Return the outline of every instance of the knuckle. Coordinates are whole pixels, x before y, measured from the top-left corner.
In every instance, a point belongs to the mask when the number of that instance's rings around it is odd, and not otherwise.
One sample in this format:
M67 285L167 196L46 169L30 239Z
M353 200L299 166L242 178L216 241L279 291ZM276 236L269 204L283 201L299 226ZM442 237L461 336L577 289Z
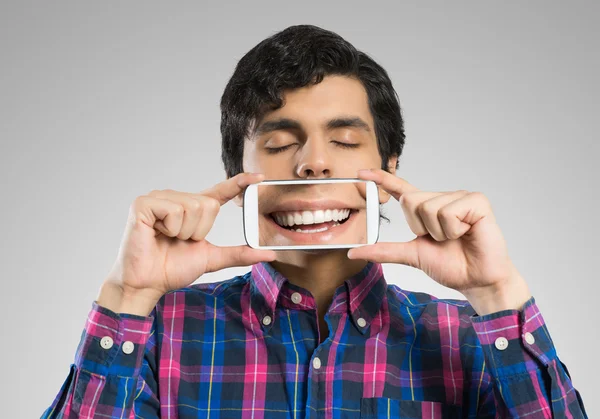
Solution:
M448 209L446 208L448 207L442 207L438 212L438 218L445 219L450 219L452 216L452 211Z
M424 202L417 206L417 211L422 215L431 214L434 210L433 206L427 202Z
M215 213L219 211L220 207L220 203L216 200L212 198L207 198L205 204L205 206L210 213Z
M476 192L471 192L471 195L475 195L475 199L485 205L485 207L491 210L491 203L487 196L483 193L478 191Z
M201 202L197 199L191 199L188 205L188 209L192 212L197 213L201 212L202 206Z
M171 210L168 212L176 216L182 216L184 212L184 208L183 206L179 204L175 204L175 205L172 210Z

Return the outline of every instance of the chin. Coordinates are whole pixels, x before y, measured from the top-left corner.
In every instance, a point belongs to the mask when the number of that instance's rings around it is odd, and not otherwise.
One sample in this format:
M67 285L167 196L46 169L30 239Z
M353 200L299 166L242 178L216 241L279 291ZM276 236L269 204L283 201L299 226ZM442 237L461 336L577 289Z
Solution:
M336 249L304 249L299 251L310 254L324 254L329 253Z
M340 251L345 250L347 251L349 249L338 249L332 248L330 249L308 249L298 250L301 252L312 255L323 255L335 252L342 252Z

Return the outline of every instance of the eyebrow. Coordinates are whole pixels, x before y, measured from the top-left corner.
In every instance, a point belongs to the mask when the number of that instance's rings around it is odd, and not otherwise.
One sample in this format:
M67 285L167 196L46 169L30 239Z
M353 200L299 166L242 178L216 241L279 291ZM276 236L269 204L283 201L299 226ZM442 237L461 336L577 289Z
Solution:
M368 132L372 132L369 126L362 118L353 116L351 117L339 117L331 119L324 124L325 130L332 130L338 128L358 128ZM264 122L255 131L257 135L260 135L278 130L292 129L301 130L302 126L299 121L287 118L280 118L273 120Z

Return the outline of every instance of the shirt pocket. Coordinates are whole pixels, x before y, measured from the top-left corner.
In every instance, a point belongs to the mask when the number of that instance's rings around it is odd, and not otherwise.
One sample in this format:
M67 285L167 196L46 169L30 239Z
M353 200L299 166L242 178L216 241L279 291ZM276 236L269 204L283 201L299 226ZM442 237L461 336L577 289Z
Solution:
M380 397L378 398L362 398L360 408L360 419L367 419L398 418L420 418L437 419L462 418L462 409L460 406L450 405L438 402L424 401L400 400Z

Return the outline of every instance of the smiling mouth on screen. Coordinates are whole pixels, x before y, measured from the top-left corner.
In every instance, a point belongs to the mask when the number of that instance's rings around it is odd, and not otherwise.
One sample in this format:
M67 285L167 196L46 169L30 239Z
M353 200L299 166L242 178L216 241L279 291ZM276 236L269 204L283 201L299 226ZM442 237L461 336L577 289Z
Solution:
M314 244L318 243L323 244L332 241L347 231L353 223L359 210L347 208L345 209L305 210L301 211L278 211L266 215L266 217L275 228L277 233L291 241L300 244Z

